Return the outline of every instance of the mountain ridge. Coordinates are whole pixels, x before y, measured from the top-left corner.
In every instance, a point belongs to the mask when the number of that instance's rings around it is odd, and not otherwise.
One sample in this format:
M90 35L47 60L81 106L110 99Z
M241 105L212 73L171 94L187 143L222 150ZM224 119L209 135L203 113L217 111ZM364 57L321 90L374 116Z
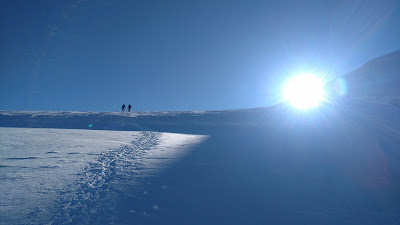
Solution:
M345 81L348 91L347 95L352 96L400 96L400 89L398 88L400 85L400 50L398 50L376 58L369 61L359 68L339 78Z

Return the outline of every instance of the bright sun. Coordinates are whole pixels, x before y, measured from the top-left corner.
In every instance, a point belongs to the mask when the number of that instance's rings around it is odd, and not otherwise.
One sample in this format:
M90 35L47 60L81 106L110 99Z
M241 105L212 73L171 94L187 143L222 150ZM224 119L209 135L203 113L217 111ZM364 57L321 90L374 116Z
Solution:
M309 74L303 75L296 76L290 79L286 84L284 88L284 98L290 102L293 106L299 109L306 109L313 108L319 105L320 102L324 99L325 95L324 86L322 81L319 77Z

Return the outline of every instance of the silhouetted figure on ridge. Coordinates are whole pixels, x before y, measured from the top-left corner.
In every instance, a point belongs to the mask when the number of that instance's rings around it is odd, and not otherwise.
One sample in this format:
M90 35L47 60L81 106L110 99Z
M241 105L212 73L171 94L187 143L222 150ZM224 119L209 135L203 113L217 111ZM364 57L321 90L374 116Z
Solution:
M125 104L123 104L122 107L122 112L124 112L125 108Z
M128 112L131 112L131 107L132 107L129 103L128 108Z

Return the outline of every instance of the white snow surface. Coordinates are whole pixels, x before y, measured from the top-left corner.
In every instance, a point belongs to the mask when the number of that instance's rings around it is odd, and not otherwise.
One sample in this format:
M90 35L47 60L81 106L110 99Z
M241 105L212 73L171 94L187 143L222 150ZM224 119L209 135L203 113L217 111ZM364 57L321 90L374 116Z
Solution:
M306 112L297 111L285 104L264 108L222 111L200 112L101 113L79 112L24 112L0 111L0 172L0 216L2 224L346 224L400 224L400 112L398 106L360 99L344 99L327 103L316 109Z
M109 195L117 191L121 192L129 185L140 185L139 180L156 173L186 154L190 147L203 141L207 136L152 132L120 131L111 131L64 129L0 128L0 188L0 213L2 220L2 224L57 223L67 223L72 222L74 216L68 214L80 214L81 219L83 213L96 214L113 207L112 198L104 205L92 204L98 199L100 194ZM89 217L80 222L90 222ZM108 222L113 220L103 221Z

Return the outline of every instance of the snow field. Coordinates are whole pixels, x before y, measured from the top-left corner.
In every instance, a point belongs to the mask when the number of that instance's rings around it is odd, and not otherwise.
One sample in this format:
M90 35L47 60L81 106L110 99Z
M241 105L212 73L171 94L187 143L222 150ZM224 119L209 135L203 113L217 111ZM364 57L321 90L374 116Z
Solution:
M111 223L118 214L113 201L122 198L126 189L139 185L143 178L155 174L187 153L190 148L204 140L206 136L194 135L187 135L153 132L80 130L15 128L0 128L0 216L4 224L13 224L17 221L21 224L31 224L52 223L56 224L79 223L86 223L96 221L104 223Z

